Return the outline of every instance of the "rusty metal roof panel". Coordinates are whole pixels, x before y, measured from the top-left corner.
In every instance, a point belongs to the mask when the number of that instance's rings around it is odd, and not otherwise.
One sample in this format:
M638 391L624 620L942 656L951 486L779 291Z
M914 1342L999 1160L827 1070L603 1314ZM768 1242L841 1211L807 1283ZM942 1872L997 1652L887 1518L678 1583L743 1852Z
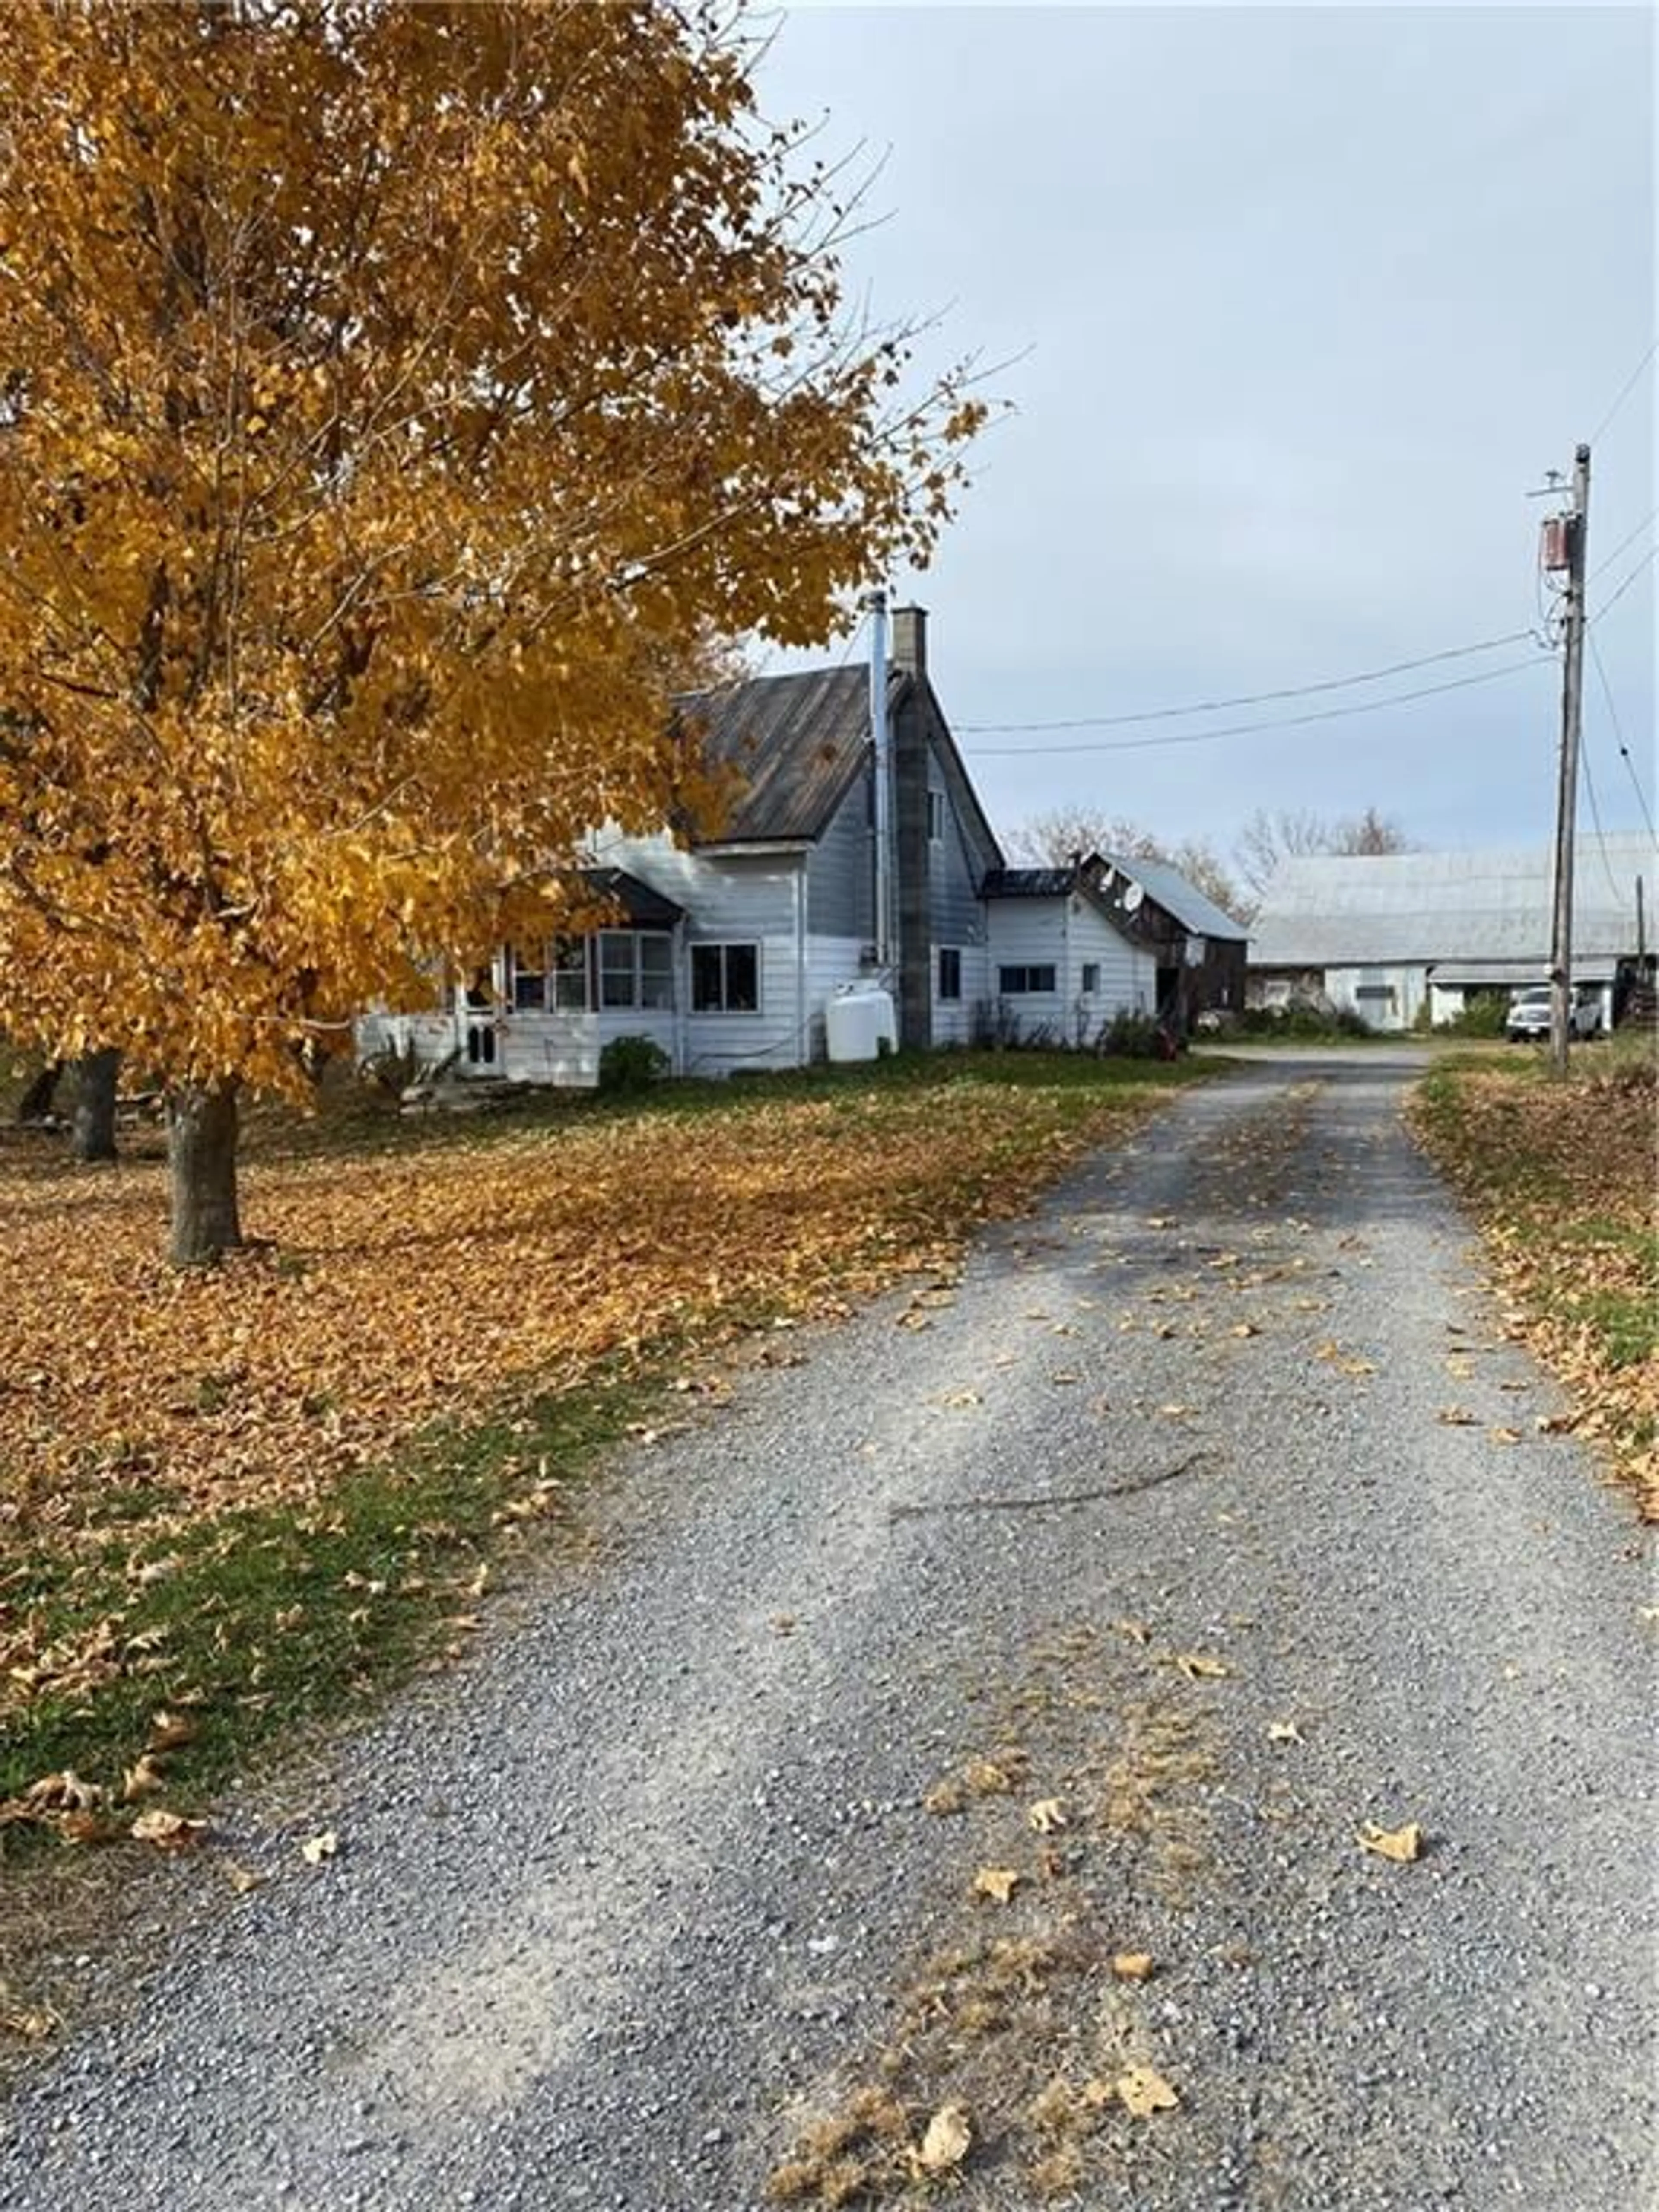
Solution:
M703 724L709 760L736 770L743 783L722 832L707 843L812 840L821 835L866 756L870 740L867 671L860 664L845 667L758 678L681 702L684 719Z

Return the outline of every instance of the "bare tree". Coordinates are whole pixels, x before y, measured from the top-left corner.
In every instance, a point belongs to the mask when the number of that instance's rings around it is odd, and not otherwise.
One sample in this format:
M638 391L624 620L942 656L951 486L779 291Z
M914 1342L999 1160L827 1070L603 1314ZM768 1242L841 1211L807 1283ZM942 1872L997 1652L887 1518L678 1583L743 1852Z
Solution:
M1016 827L1008 842L1015 860L1036 866L1060 866L1094 852L1122 859L1158 861L1174 868L1196 889L1230 915L1243 919L1243 905L1237 882L1212 846L1199 838L1169 842L1127 817L1109 817L1083 806L1054 809Z
M1284 859L1313 854L1382 855L1413 850L1412 842L1397 821L1370 804L1358 817L1329 818L1306 809L1255 810L1240 833L1235 847L1235 859L1239 873L1252 896L1252 914Z

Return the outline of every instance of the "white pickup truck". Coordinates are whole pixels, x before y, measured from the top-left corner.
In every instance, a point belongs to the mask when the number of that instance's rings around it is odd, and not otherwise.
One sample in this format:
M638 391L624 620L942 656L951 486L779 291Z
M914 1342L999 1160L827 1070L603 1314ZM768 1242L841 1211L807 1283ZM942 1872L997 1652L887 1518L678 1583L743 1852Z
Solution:
M1549 985L1529 987L1516 995L1509 1009L1505 1023L1505 1036L1510 1042L1547 1042L1552 1030L1552 994ZM1569 1035L1572 1040L1585 1041L1600 1034L1601 1024L1600 994L1577 989L1571 995L1569 1008Z

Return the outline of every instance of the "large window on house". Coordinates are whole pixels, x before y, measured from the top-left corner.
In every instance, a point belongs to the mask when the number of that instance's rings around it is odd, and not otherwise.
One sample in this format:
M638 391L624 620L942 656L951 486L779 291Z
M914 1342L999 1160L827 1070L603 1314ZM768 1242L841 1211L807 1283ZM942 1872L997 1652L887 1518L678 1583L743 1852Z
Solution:
M1053 963L1021 965L1001 965L999 969L999 992L1004 997L1054 993L1056 988L1056 968Z
M939 947L938 953L938 998L942 1002L957 1002L962 998L961 951L953 947Z
M753 943L694 945L691 949L691 1009L697 1012L757 1012L759 1009L759 948Z
M550 950L551 1004L556 1011L585 1012L589 1007L588 940L580 937L560 939Z
M546 946L538 947L513 947L509 962L509 1004L517 1012L544 1012L547 1003Z
M672 940L666 933L601 932L599 939L599 1002L602 1007L672 1010L674 1003Z

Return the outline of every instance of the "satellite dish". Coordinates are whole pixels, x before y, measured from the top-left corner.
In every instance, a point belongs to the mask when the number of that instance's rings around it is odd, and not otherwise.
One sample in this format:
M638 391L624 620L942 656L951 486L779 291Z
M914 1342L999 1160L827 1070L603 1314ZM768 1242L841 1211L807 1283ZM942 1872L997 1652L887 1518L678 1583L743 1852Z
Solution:
M1123 902L1126 911L1132 914L1139 910L1143 903L1146 896L1144 887L1138 883L1132 882L1125 891Z

